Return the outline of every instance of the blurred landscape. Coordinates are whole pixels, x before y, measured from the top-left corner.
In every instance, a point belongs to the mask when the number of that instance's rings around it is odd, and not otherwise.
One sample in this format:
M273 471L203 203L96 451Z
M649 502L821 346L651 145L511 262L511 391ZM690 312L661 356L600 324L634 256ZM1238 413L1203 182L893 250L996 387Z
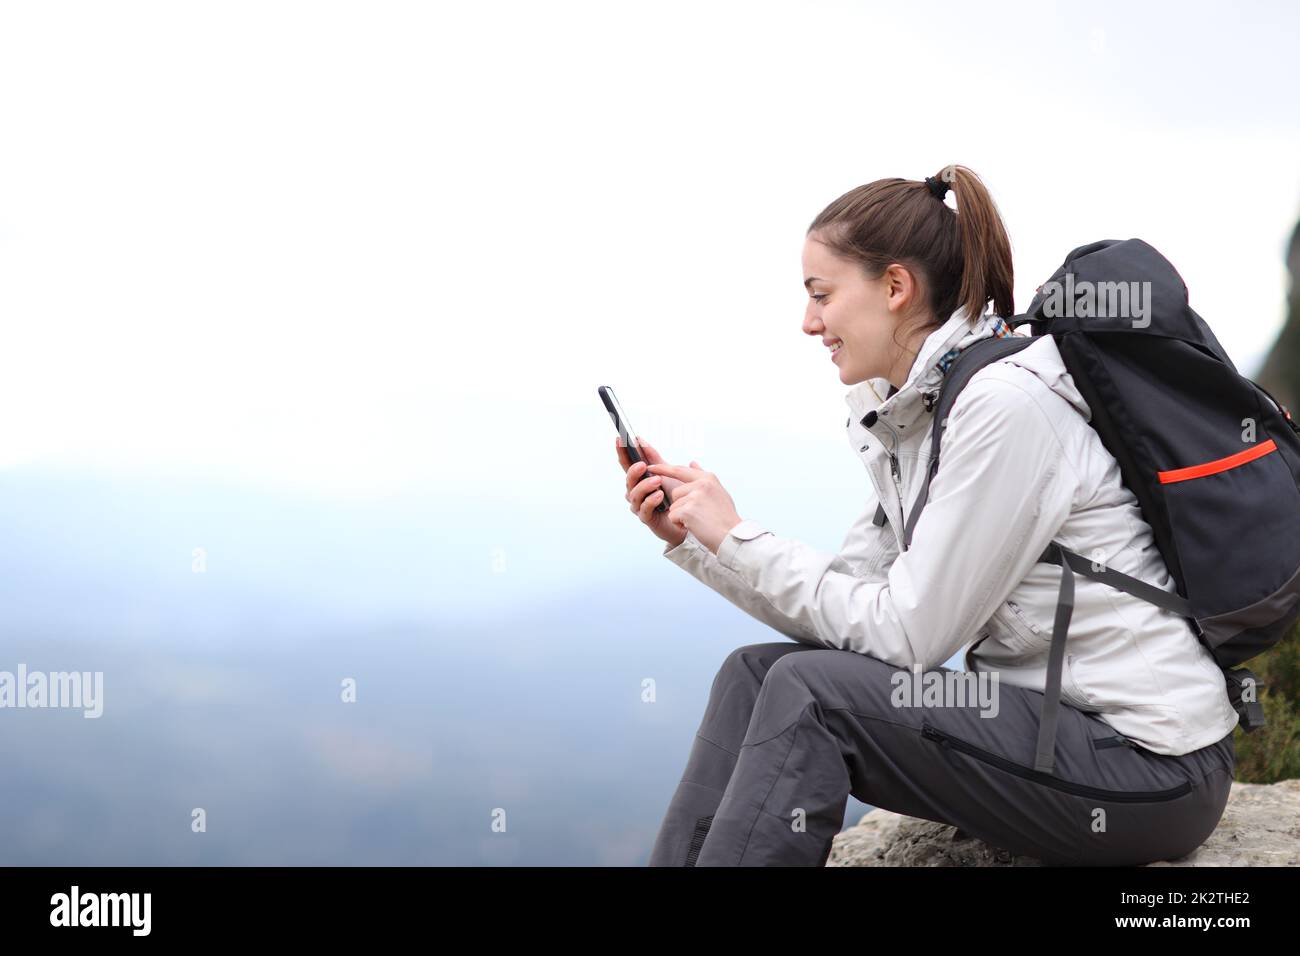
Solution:
M3 669L103 671L104 713L88 720L77 710L6 710L0 742L0 862L7 864L642 865L681 771L717 665L738 643L784 639L743 616L666 561L658 579L610 578L511 609L512 551L497 574L487 547L443 527L444 503L400 497L360 507L193 484L95 481L16 469L0 475L0 631L5 635ZM195 574L191 554L198 541L205 545L207 569ZM191 810L206 810L207 832L191 833ZM344 678L357 681L357 702L340 702ZM506 833L489 829L496 807L506 810ZM641 680L656 681L656 701L643 703ZM853 800L847 817L855 822L863 808Z

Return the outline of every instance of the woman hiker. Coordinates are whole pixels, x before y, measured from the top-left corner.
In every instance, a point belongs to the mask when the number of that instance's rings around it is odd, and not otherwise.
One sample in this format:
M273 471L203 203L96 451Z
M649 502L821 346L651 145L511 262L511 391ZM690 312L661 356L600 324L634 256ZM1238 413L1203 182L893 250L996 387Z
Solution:
M1051 541L1170 592L1175 586L1138 505L1097 433L1050 334L978 371L954 403L941 441L942 461L906 547L904 522L928 469L932 407L945 369L960 350L985 337L1012 335L1013 273L1009 239L995 204L978 176L963 166L950 166L926 180L882 179L851 190L821 211L807 231L801 262L809 300L801 329L822 341L847 391L847 439L871 478L869 499L838 553L828 553L742 518L719 478L699 465L668 465L651 445L638 441L645 461L632 465L618 446L631 511L665 544L665 557L789 640L738 647L716 674L698 733L650 854L650 866L824 865L851 795L870 805L946 824L1016 854L1060 865L1133 865L1178 858L1202 844L1225 809L1234 770L1233 731L1238 722L1219 668L1182 617L1078 574L1060 685L1052 773L1036 771L1034 758L1061 568L1038 559ZM970 682L928 680L936 676L979 678L985 693L956 693ZM941 666L968 644L964 674ZM672 507L656 513L666 486Z

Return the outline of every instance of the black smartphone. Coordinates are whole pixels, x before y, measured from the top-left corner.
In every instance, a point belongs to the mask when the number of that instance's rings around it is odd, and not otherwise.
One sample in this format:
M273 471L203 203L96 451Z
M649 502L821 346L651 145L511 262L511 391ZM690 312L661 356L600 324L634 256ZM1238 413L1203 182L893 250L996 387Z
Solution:
M643 460L633 440L635 434L611 387L607 386L599 386L598 393L602 402L614 423L620 437L621 444L626 448L630 465ZM661 483L664 496L660 504L654 509L656 513L665 511L671 502L667 488Z

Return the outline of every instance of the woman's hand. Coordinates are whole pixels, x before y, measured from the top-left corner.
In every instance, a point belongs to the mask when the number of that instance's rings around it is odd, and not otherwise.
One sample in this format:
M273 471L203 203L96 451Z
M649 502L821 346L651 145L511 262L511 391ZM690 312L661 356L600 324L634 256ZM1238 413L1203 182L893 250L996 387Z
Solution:
M652 475L663 475L666 481L675 477L684 483L671 492L672 502L668 511L668 518L674 525L689 531L710 551L716 554L719 546L729 531L742 521L735 508L733 500L714 474L703 470L695 460L687 467L652 461L648 469Z
M626 497L633 513L660 539L675 547L685 539L686 531L671 523L668 510L658 512L654 510L663 500L664 495L661 489L666 487L669 494L675 496L675 489L682 483L672 478L646 475L647 463L662 463L663 459L658 452L639 438L634 439L644 461L632 464L620 436L616 436L616 448L619 461L625 472L627 489Z

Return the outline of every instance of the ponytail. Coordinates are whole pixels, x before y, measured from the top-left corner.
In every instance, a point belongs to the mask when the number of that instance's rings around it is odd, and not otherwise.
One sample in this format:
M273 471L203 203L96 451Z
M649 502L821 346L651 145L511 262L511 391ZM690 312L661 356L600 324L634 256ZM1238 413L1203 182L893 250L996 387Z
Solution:
M956 199L956 218L962 257L961 281L958 299L969 315L981 315L988 300L993 301L993 314L1009 319L1014 313L1013 288L1013 266L1009 238L998 210L986 187L974 172L963 166L948 166L941 172L940 177L951 183Z

